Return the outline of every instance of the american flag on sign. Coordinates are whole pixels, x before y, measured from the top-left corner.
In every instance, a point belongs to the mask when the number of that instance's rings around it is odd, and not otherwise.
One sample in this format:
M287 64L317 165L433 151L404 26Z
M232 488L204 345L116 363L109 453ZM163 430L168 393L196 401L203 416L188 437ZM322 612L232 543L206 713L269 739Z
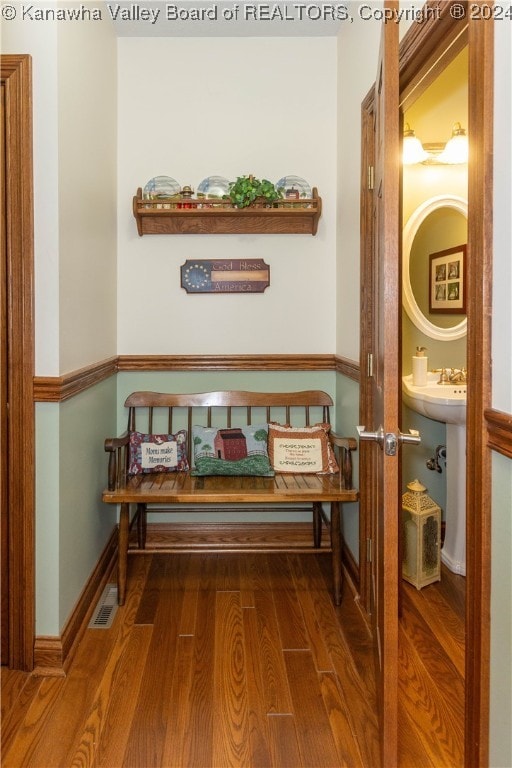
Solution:
M270 268L262 259L217 259L215 260L193 260L187 261L181 267L181 286L189 293L231 293L235 292L244 293L261 293L270 285Z

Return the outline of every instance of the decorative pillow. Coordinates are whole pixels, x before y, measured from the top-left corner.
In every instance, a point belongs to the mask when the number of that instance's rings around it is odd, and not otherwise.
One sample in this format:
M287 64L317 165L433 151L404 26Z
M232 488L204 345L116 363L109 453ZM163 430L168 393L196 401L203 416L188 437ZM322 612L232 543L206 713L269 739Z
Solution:
M308 427L292 427L275 424L269 424L269 431L268 446L270 461L275 471L283 473L315 473L320 474L335 473L339 471L335 456L328 437L329 424L318 424Z
M187 471L189 467L187 456L187 430L181 430L174 434L147 434L136 432L130 433L130 459L129 474L135 475L141 473Z
M238 475L273 476L274 472L270 464L267 451L268 425L251 425L238 428L214 428L198 426L192 428L194 455L194 468L190 474L198 476L217 475Z

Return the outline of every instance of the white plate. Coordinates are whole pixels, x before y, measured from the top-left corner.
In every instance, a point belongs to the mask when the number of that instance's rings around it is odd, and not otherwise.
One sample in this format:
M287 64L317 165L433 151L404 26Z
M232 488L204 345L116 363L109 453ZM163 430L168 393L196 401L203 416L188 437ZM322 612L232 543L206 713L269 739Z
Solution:
M311 199L312 195L312 191L310 186L306 180L300 177L293 175L282 177L276 184L276 188L281 190L284 198L288 198L293 199L297 198L297 192L299 199Z
M180 193L181 188L178 182L171 177L161 175L153 178L148 181L143 190L143 198L167 198L172 197Z
M229 180L221 176L217 176L213 175L206 178L202 181L197 188L197 192L205 195L209 198L221 198L225 195L229 195L229 187L230 183Z

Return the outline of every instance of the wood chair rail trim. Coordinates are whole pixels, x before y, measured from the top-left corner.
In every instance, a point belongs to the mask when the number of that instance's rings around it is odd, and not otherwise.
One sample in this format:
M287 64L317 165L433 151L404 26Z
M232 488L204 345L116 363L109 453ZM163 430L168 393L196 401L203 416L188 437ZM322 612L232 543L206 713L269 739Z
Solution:
M59 376L34 376L33 381L33 399L37 402L60 402L71 398L119 372L134 371L144 372L159 371L189 372L214 371L335 371L355 381L359 381L359 363L336 355L311 355L122 355L109 358Z
M488 407L484 412L487 428L487 441L490 448L512 459L512 414Z

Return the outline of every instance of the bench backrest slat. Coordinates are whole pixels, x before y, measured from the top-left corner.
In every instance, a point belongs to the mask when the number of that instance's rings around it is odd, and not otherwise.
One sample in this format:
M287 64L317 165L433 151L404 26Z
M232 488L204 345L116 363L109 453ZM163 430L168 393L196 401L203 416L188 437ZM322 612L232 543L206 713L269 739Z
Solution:
M332 398L325 392L318 390L308 390L290 393L282 392L275 393L240 391L217 391L202 393L190 393L174 394L140 391L132 393L125 401L125 407L131 407L149 406L156 407L221 406L232 407L243 406L261 407L274 406L333 406Z

